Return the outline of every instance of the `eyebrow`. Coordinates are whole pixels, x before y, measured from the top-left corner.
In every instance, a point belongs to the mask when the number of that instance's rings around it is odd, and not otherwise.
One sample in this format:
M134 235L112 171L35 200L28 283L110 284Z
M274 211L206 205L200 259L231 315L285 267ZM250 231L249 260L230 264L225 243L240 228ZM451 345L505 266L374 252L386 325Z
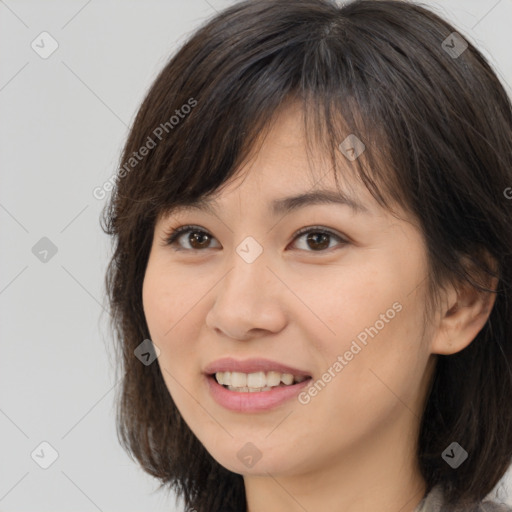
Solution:
M343 205L347 206L356 213L363 214L370 214L369 209L355 199L338 191L328 190L316 190L273 200L270 204L270 211L275 216L284 214L288 214L293 211L309 206L323 204L328 204ZM198 210L208 212L214 215L218 214L218 206L215 200L204 198L200 198L192 202L176 206L173 210Z

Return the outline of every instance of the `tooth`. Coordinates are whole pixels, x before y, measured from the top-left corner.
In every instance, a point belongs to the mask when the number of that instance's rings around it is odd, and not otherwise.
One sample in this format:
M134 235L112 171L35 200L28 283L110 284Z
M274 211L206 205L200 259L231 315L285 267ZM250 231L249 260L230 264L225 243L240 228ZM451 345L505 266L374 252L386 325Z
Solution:
M239 388L231 386L228 386L228 389L232 391L241 392L247 392L251 393L256 392L265 392L274 389L268 386L267 386L259 388L255 388L245 387Z
M250 392L265 390L269 390L274 387L279 386L281 382L286 385L291 385L295 383L302 382L308 378L305 376L293 376L292 374L273 371L266 372L260 371L247 374L240 372L218 372L214 375L218 383L225 386L234 391L242 391L246 389Z
M290 385L294 382L293 381L294 378L292 374L284 373L282 374L281 375L280 379L284 384L288 385Z
M235 387L243 387L247 386L247 375L244 373L236 372L232 372L231 375L231 385Z
M264 372L260 371L260 372L251 373L247 375L247 386L251 388L260 388L264 387L267 383L267 380Z
M266 382L267 386L278 386L280 383L281 379L281 375L279 372L271 371L267 373L267 380Z

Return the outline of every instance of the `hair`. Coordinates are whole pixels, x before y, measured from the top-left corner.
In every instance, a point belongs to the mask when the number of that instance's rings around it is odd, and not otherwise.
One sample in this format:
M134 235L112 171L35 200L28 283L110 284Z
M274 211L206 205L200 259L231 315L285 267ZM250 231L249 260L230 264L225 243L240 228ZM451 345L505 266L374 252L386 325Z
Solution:
M512 454L512 408L506 406L512 395L512 316L511 305L512 240L511 205L504 192L512 185L512 105L502 85L483 55L470 43L459 56L450 55L443 43L456 29L429 8L410 2L395 0L357 0L340 5L328 0L251 0L237 3L203 23L171 58L153 82L135 118L123 149L112 195L102 214L102 229L113 238L113 253L105 277L114 337L118 340L119 368L123 374L117 405L117 430L120 443L135 461L198 512L247 510L243 477L224 468L208 453L183 420L166 387L158 364L144 365L134 356L135 347L150 336L143 311L142 287L156 222L161 214L219 191L244 163L273 122L278 111L293 102L301 102L308 142L330 155L335 179L344 175L338 168L340 143L353 134L367 147L357 160L345 159L345 168L356 173L378 203L392 211L392 204L399 204L416 218L426 240L428 260L428 312L434 311L445 283L458 283L496 297L486 325L466 348L452 355L438 355L421 422L416 453L428 491L440 484L450 505L480 501L494 489L510 465ZM455 440L470 454L467 460L454 471L440 455ZM144 146L150 148L140 160L132 156ZM491 276L497 287L485 286Z

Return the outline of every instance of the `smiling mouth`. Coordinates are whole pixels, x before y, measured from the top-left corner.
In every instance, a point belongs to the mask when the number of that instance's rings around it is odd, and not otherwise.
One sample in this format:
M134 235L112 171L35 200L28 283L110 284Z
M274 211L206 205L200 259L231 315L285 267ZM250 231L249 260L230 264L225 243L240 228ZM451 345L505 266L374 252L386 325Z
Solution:
M290 373L283 373L275 371L246 373L225 371L227 372L218 372L208 375L219 384L230 391L251 393L256 392L267 392L280 387L291 387L306 380L311 379L311 376L298 375L296 376Z

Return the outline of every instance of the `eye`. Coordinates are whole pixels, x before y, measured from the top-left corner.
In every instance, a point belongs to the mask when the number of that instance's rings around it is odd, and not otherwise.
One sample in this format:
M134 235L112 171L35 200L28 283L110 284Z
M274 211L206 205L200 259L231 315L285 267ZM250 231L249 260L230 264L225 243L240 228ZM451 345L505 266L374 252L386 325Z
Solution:
M164 245L179 246L174 249L178 251L183 250L198 250L211 248L208 243L214 238L208 232L197 226L185 225L172 230L164 236ZM339 235L321 226L305 227L300 230L293 235L294 240L299 239L306 235L305 241L306 247L314 249L306 252L321 252L330 247L330 239L334 239L344 246L349 242ZM187 233L192 236L185 238L190 247L185 247L178 243L183 235Z
M337 240L341 245L345 245L349 242L341 236L327 229L320 226L309 227L303 228L294 234L294 239L300 239L306 234L305 243L310 245L305 246L315 249L312 251L307 252L320 252L327 248L330 248L329 240L331 239Z
M207 248L208 243L212 238L207 232L197 226L185 225L172 230L165 235L164 244L174 246L178 245L180 246L174 250L195 250ZM192 245L191 249L182 247L181 245L177 243L184 233L194 234L186 239L188 243Z

